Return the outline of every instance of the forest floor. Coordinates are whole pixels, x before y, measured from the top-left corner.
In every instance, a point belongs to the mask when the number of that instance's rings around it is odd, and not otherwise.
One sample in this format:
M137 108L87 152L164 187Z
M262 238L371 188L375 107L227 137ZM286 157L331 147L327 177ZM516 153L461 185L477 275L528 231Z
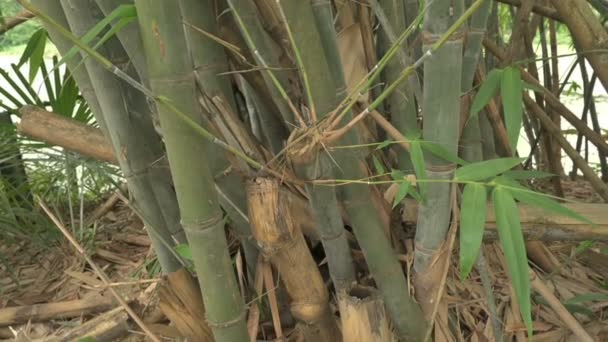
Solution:
M101 320L112 321L121 341L145 340L145 336L129 318L109 292L108 288L77 251L64 239L59 239L60 243L44 247L29 240L9 245L0 242L0 254L4 259L0 264L0 340L21 341L53 341L74 340L59 337L75 334L88 321L93 330L100 329ZM162 313L158 304L158 288L162 280L153 272L154 256L142 223L124 203L119 200L97 220L95 234L83 242L95 262L111 279L111 286L126 298L152 331L166 340L176 340L179 333ZM547 243L555 268L550 272L540 272L544 283L564 306L597 341L608 341L608 257L606 244L598 243L583 244L576 242L553 242ZM458 277L458 251L455 247L438 316L449 325L436 330L435 341L494 341L489 309L479 274L475 270L465 281ZM488 242L484 247L489 276L492 281L497 313L506 341L525 341L525 328L520 318L505 269L504 257L497 242ZM542 298L533 292L534 341L577 341L559 314ZM585 182L564 180L567 198L584 202L598 202L590 187ZM412 255L401 255L400 260L409 260ZM266 322L262 319L262 325L271 325L271 319Z

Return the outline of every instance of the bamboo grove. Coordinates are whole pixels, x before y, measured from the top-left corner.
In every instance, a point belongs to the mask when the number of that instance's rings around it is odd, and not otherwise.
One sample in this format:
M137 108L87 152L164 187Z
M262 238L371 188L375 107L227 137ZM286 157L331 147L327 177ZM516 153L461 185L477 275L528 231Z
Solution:
M464 279L474 270L484 274L484 254L480 253L486 221L486 204L494 212L499 238L515 297L528 335L533 335L529 260L541 266L547 251L541 242L524 240L517 206L527 205L589 223L593 223L561 203L562 150L602 199L608 201L606 157L608 146L590 104L582 120L561 102L556 32L560 26L570 33L582 68L587 60L593 80L608 87L608 62L601 52L608 37L599 15L604 10L583 0L503 1L513 7L490 0L175 0L17 0L41 21L51 41L56 45L113 152L127 184L130 202L145 225L164 275L170 275L184 268L192 269L201 288L206 320L198 322L208 333L190 340L254 341L261 332L260 317L271 316L274 339L301 337L305 341L423 341L437 335L437 312L452 254L458 255L460 276ZM582 140L590 142L601 158L601 177L581 155ZM402 212L414 209L417 214L414 237L403 238ZM574 127L579 138L573 147L560 130L564 121ZM528 185L538 178L552 185L550 195L534 191ZM499 27L499 8L510 10L508 28ZM542 46L542 69L538 69L533 45L537 38ZM523 136L530 143L530 156L517 151ZM489 280L484 278L489 308L494 301ZM496 341L502 340L501 324L493 325ZM406 264L398 256L409 252L414 256ZM191 260L179 252L185 245L190 252ZM228 244L238 239L238 253ZM236 258L245 266L237 273ZM594 89L585 83L585 97Z

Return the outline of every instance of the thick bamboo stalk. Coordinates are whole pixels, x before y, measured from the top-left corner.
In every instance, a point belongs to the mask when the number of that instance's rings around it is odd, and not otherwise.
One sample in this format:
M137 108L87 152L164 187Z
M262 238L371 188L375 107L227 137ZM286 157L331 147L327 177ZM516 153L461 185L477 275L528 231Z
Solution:
M451 209L451 184L445 181L453 177L455 165L431 155L425 155L425 166L428 179L440 181L429 183L425 194L425 201L421 204L419 220L416 229L414 269L417 275L414 281L417 297L426 316L431 316L437 289L433 287L427 288L424 284L440 284L442 267L434 263L445 239L449 224ZM423 139L437 143L453 154L457 154L460 114L460 95L462 71L462 33L457 33L439 49L424 64L423 107ZM463 12L464 1L437 0L428 5L423 24L423 51L429 49L435 42L436 37L441 36L447 29Z
M597 51L604 50L608 39L608 33L597 16L594 13L587 1L583 0L573 0L569 1L551 0L551 2L569 29L576 43L583 51L584 55L591 65L596 73L604 88L608 91L608 61L605 55L605 51Z
M391 124L405 136L409 136L414 133L418 132L417 115L418 110L415 101L413 88L409 82L402 82L391 94L384 103L384 107L390 115ZM382 26L387 26L380 30L378 43L381 50L386 51L394 44L394 32L403 32L407 27L403 0L380 0L378 2L386 16L387 22L381 22ZM385 69L383 75L387 85L392 83L397 80L401 71L410 64L412 64L405 52L406 46L404 46L395 57L390 60ZM413 169L409 153L399 148L397 152L398 165L400 170L407 170L413 174Z
M382 300L375 289L360 286L356 286L347 291L338 292L338 300L343 332L343 341L356 342L391 342L396 341L395 337L389 326L389 319L385 311L384 305Z
M553 215L549 215L543 209L523 204L518 204L518 211L522 227L523 233L527 240L550 241L580 241L591 240L604 241L608 240L608 216L606 213L608 208L606 204L569 203L565 203L564 206L573 211L587 218L595 224L595 226L585 223L569 217ZM408 226L413 226L417 222L419 215L419 205L414 200L406 199L405 202L406 206L402 216L403 222ZM486 229L484 237L489 241L497 239L496 222L493 208L489 203L486 208Z
M177 118L165 106L159 109L160 120L181 214L181 220L189 241L200 286L203 291L203 299L208 316L208 322L212 330L216 341L246 341L248 337L244 319L245 313L243 299L239 291L228 251L222 216L208 163L204 158L209 148L208 144L189 126ZM192 120L200 125L202 120L199 105L196 100L195 81L190 56L184 53L187 49L182 21L175 19L181 17L178 6L166 6L166 2L159 0L137 0L136 5L152 90L156 95L166 97Z
M290 215L288 197L281 189L277 179L257 178L247 183L247 192L250 221L253 233L264 256L268 258L280 274L290 300L290 309L294 317L301 322L306 341L341 341L341 335L329 306L329 294L314 260L311 255L302 234L298 229L293 217Z
M99 129L82 123L70 118L47 111L41 108L31 106L27 106L20 109L21 119L17 126L17 130L22 134L30 138L45 142L47 144L60 146L66 149L83 155L92 157L94 159L108 162L112 164L118 164L111 147Z
M169 248L177 242L185 242L184 234L179 223L179 217L175 211L168 215L169 211L159 206L156 196L160 191L164 197L172 193L167 172L159 168L154 168L154 164L163 156L159 137L155 133L150 116L140 115L149 111L146 98L130 86L122 82L92 59L87 57L84 62L85 67L91 78L91 82L99 103L101 112L95 113L96 118L103 118L108 129L107 136L112 145L134 200L134 204L139 210L150 231L150 236L164 272L172 272L180 268L181 264ZM83 35L98 21L105 16L92 0L81 1L61 0L61 4L71 29L76 35ZM110 39L98 49L100 53L114 61L124 62L128 58L117 39Z
M339 188L339 197L343 204L354 232L362 249L371 273L375 280L398 335L402 339L421 339L426 329L426 324L418 306L409 295L404 275L389 240L383 231L383 223L381 214L376 207L370 205L370 200L375 194L369 186L360 184L349 184ZM344 94L340 91L346 87L340 61L330 57L336 55L337 45L331 43L334 39L322 39L323 47L328 60L316 65L307 65L307 70L310 79L322 80L330 73L335 83L334 91L336 95L334 105L344 100ZM338 150L332 155L340 167L334 170L336 177L342 179L361 179L367 176L366 168L359 155L347 150ZM359 137L351 129L337 144L350 145L355 145L359 143ZM350 112L343 121L348 122L352 116ZM327 93L332 89L326 88L327 84L321 84Z
M483 37L485 37L487 20L490 14L492 2L487 0L471 18L469 28L466 33L466 45L464 49L461 85L461 93L466 94L472 89L474 78L480 56ZM461 154L464 160L471 161L480 161L483 159L482 136L479 117L468 119L467 120L462 133L461 142L462 150ZM465 95L462 100L466 103L461 107L467 112L461 113L461 117L468 118L468 113L470 106L470 97Z
M229 78L220 75L228 71L228 65L226 55L222 46L205 35L218 36L217 19L217 10L214 5L214 1L206 0L179 0L186 41L192 60L194 73L200 94L204 100L201 110L207 118L217 115L225 117L229 114L236 113L236 106ZM253 244L250 227L239 218L233 226L237 230L245 251L246 261L251 274L255 274L255 265L258 259L257 250ZM243 212L247 211L245 197L242 192L244 185L242 179L235 175L231 175L229 181L223 180L219 183L221 191ZM230 164L224 152L215 146L210 145L205 156L207 162L213 175L220 173L229 168ZM217 97L221 100L228 113L218 113L217 107L209 101ZM205 120L205 128L210 126ZM202 34L200 30L207 34Z
M140 52L143 50L139 28L136 22L133 22L121 28L116 34L125 49L130 61L135 68L143 84L148 85L147 68L145 60L145 56ZM95 0L100 8L106 16L121 5L126 5L133 4L133 0Z

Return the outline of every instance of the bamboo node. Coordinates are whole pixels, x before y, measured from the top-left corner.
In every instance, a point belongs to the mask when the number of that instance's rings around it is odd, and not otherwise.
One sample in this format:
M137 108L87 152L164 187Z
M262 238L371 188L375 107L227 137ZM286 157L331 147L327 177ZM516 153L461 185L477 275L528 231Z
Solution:
M442 37L443 39L444 33L440 34L434 34L424 30L421 34L422 45L432 45L439 41ZM447 42L451 42L456 41L463 40L465 36L465 30L460 29L452 34L448 37Z
M246 314L246 310L242 310L240 314L235 318L231 320L221 322L217 322L210 320L206 312L205 318L209 327L213 329L218 328L227 328L232 326L238 324L245 319Z
M206 230L222 222L223 220L223 215L217 215L205 221L197 222L190 222L186 223L182 219L181 224L184 230L190 232L194 233Z

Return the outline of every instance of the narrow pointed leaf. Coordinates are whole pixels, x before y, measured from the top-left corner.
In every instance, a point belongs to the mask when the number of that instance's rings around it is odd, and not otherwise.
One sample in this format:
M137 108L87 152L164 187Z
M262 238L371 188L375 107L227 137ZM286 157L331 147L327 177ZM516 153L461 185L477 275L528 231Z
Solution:
M42 30L29 60L29 81L32 83L37 73L40 68L41 63L43 63L44 53L46 45L47 38L47 34L45 30Z
M41 28L32 34L21 56L17 66L20 67L26 63L30 59L32 55L35 51L39 43L39 41L43 35L46 35L46 31Z
M521 228L520 221L516 204L510 193L504 188L497 186L493 192L493 199L498 232L502 248L504 253L508 271L516 296L520 309L521 315L531 337L532 331L531 304L531 296L529 276L529 270L524 240Z
M593 225L594 223L588 219L572 210L562 205L556 201L539 193L533 193L528 190L511 188L509 190L512 194L514 198L521 202L561 215L573 218L580 221Z
M509 170L520 163L522 159L516 158L502 158L498 159L494 159L475 163L466 165L457 169L455 173L455 179L461 181L478 181L493 177Z
M466 161L451 153L445 148L439 144L433 142L425 141L420 141L421 147L425 150L433 154L434 155L443 159L459 165L465 165L470 163Z
M480 87L472 103L469 115L469 119L473 118L489 103L491 99L496 93L501 81L503 70L499 69L494 69L488 73L486 79Z
M507 177L515 180L534 179L551 177L556 176L551 173L533 170L510 170L503 173L503 175Z
M406 181L400 183L398 191L394 199L394 201L392 206L393 210L407 195L409 191L410 187L410 183Z
M374 155L372 155L372 158L375 169L377 174L380 175L384 174L385 172L385 170L380 160Z
M482 241L486 218L486 202L487 196L485 186L478 184L467 184L464 188L462 199L460 217L460 275L462 279L466 278L470 272L478 256Z
M410 156L414 169L416 176L418 180L422 180L426 179L426 174L424 158L420 142L421 141L415 140L410 143ZM423 198L425 197L425 187L426 189L425 183L419 181L418 187Z
M391 140L385 140L376 147L376 150L380 150L385 148L393 143L393 141Z
M520 74L519 69L512 67L505 69L505 70L501 79L501 95L503 100L503 104L505 121L505 125L511 146L512 150L515 151L522 123L523 111L523 101L522 99L523 85Z

